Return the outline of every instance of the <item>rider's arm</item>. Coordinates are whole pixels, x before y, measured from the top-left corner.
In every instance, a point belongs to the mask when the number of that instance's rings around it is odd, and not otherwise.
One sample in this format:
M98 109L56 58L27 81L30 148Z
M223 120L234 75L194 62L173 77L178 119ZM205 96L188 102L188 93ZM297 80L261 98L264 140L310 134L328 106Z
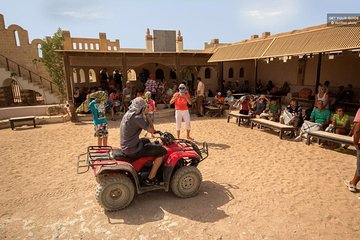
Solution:
M147 114L145 114L146 119L149 124L149 127L145 130L148 132L152 134L155 132L155 129L152 121L151 120L150 116Z
M148 122L149 125L147 129L145 130L148 132L152 134L155 132L154 126L152 121L148 113L149 111L149 105L147 105L147 106L144 113L145 113L145 117L147 122Z

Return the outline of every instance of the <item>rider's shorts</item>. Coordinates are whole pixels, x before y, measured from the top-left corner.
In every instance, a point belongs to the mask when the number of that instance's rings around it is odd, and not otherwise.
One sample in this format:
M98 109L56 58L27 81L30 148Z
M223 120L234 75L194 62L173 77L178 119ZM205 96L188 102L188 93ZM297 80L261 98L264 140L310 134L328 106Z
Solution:
M140 139L142 140L144 145L142 149L136 153L130 156L133 157L147 156L160 157L164 156L167 154L167 150L160 144L155 143L151 143L148 139L144 138L145 139Z

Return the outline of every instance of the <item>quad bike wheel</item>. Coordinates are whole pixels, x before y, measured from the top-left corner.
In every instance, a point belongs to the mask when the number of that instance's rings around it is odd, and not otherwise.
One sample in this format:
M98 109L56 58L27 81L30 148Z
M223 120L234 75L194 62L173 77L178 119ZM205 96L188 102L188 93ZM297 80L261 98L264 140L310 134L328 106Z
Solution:
M135 188L133 183L127 176L119 174L115 175L111 174L106 176L98 178L99 183L96 190L96 198L99 204L106 210L110 211L114 211L122 209L128 206L132 201L134 197L135 193Z
M201 173L196 167L192 166L187 166L180 168L177 170L172 178L171 183L171 189L174 194L178 197L183 198L187 198L195 196L198 192L200 185L202 181L202 177Z

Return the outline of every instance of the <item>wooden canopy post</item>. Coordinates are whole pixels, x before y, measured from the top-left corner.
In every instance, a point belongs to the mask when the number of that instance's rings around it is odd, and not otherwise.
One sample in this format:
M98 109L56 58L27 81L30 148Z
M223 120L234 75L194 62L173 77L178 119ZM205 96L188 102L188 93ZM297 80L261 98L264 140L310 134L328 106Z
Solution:
M69 57L67 53L65 52L63 52L63 57L65 76L66 85L67 95L67 103L69 104L70 116L71 121L74 122L78 121L77 115L75 111L76 110L74 105L73 94L73 90L72 81L70 77L71 72L72 73L70 66Z
M321 71L322 55L322 53L319 53L318 56L317 68L317 72L315 86L315 92L317 95L318 91L318 87L320 83Z
M255 91L253 92L256 92L256 87L258 79L258 60L256 59L254 59L254 66L255 70L254 73L255 87L254 86Z

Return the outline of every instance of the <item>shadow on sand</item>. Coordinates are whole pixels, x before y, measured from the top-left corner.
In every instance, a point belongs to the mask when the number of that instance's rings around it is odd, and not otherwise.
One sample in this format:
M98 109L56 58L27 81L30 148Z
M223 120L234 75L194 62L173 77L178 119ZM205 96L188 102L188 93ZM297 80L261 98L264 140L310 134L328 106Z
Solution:
M109 224L119 224L140 225L145 223L158 221L164 219L166 212L189 219L200 222L215 222L228 216L224 211L219 208L235 198L229 189L236 189L236 186L225 184L220 184L210 181L204 181L201 186L198 195L192 198L182 199L177 197L170 192L158 191L150 192L136 196L130 206L123 210L114 212L105 212L108 218Z
M223 150L230 148L230 145L218 143L211 143L207 142L208 146L208 148L212 149L216 149ZM192 142L194 142L199 146L201 147L203 143L204 142L200 142L195 140Z

